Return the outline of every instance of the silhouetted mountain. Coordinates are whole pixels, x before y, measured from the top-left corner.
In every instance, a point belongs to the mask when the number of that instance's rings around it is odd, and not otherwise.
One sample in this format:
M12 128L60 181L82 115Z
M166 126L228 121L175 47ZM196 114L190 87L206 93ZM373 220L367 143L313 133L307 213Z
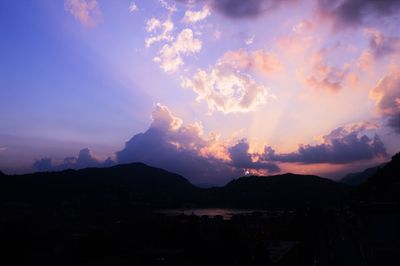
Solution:
M243 177L232 181L223 187L200 188L193 185L183 177L158 168L151 167L141 163L119 165L107 168L90 168L79 170L67 170L59 172L45 172L16 176L2 176L0 183L0 199L4 202L18 202L43 205L59 204L93 208L114 207L122 208L129 207L162 208L179 208L187 206L211 207L254 208L296 207L313 206L338 202L344 198L351 189L345 185L315 176L288 174L264 177L258 176Z
M382 164L374 167L368 168L361 172L351 173L348 174L341 179L340 180L341 183L344 183L348 185L355 186L361 185L363 183L369 178L376 174L379 169L385 166L385 164Z
M82 205L88 204L93 206L100 205L113 205L122 204L145 205L161 207L166 206L176 206L183 202L189 201L196 193L198 189L183 177L158 168L151 167L141 163L132 163L134 164L119 165L107 168L90 168L79 170L67 170L59 172L42 172L17 176L6 176L1 178L0 185L0 199L3 201L16 201L44 203L48 204L49 202Z
M336 203L344 199L350 191L350 188L345 185L326 179L310 175L299 175L288 173L287 174L271 176L249 176L240 178L232 181L222 188L214 188L213 191L219 194L215 197L217 201L224 206L232 207L251 208L299 207L322 205L332 203Z
M378 170L376 174L369 178L365 183L361 185L361 192L364 199L375 201L400 201L400 153L393 156L391 161L382 168Z

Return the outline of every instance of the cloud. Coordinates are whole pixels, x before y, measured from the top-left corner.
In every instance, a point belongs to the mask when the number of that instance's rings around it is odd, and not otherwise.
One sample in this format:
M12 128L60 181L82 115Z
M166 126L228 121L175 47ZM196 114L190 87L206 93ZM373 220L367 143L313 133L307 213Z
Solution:
M323 143L315 145L301 145L297 151L295 152L283 154L278 154L270 147L265 148L264 156L266 161L290 162L308 164L324 163L337 164L341 164L350 163L363 160L368 160L387 156L386 150L384 145L377 134L370 138L365 132L373 128L374 126L367 123L362 124L340 127L332 131L330 134L323 136Z
M174 25L172 21L168 19L163 22L155 18L152 18L146 21L146 31L150 33L154 33L155 32L156 34L149 37L145 39L145 46L149 48L152 44L163 41L171 41L174 39L171 33L174 29Z
M265 170L269 173L275 173L280 172L280 168L274 163L262 161L258 160L254 158L255 156L249 153L249 145L246 139L241 139L237 144L233 146L228 149L230 157L232 161L232 165L237 168L241 168L247 171L253 170Z
M202 42L198 39L194 38L192 29L186 28L181 31L174 42L170 44L166 44L161 48L159 52L159 56L155 57L154 61L160 63L160 66L165 72L170 73L176 72L180 66L184 64L182 57L184 55L188 55L196 53L200 51L202 46Z
M316 26L311 21L307 20L302 20L294 26L292 27L292 31L296 33L297 34L302 34L311 30Z
M63 162L58 164L54 164L52 158L43 158L35 161L32 167L33 170L38 171L58 171L68 169L78 169L90 167L106 167L115 164L110 157L104 161L99 160L88 148L84 149L80 150L78 157L68 157L64 158Z
M368 19L386 17L392 15L397 14L400 8L400 0L318 0L316 9L318 14L322 17L327 18L333 21L335 28L340 29L346 27L351 27L359 25L363 23ZM200 3L209 5L212 9L229 18L234 19L253 19L282 7L289 8L291 4L306 2L305 0L219 0L175 0L179 2L194 3Z
M187 10L185 13L183 20L186 23L196 23L203 20L208 17L211 13L208 6L206 5L199 11L195 11Z
M253 44L255 36L253 35L245 39L245 41L244 41L246 45L250 45Z
M293 2L297 2L297 0L241 0L194 0L196 1L188 0L177 0L183 2L198 2L205 3L223 15L230 18L235 19L251 18L255 18L269 11L271 11L284 4Z
M252 71L257 71L263 74L269 75L277 71L281 70L282 64L279 60L275 54L267 52L262 50L258 50L250 52L244 49L233 51L227 51L220 60L221 64L237 69L241 70Z
M204 100L212 111L216 110L225 113L250 112L266 102L267 98L272 96L267 93L267 88L259 84L248 74L241 70L257 70L268 73L276 66L273 64L269 64L269 61L273 61L269 55L259 51L254 52L250 54L243 50L236 52L228 52L213 66L208 71L200 69L195 73L191 79L185 78L182 83L183 87L192 89L198 95L197 100Z
M399 52L400 50L400 38L398 37L388 37L383 34L383 33L376 29L367 28L366 30L365 28L365 34L370 37L369 38L369 47L367 51L375 58L373 59L379 59L388 55Z
M182 120L174 116L167 107L160 104L157 104L152 114L152 122L149 128L143 133L136 134L127 142L122 150L116 153L118 163L122 163L141 162L181 174L195 182L203 182L210 181L217 182L226 181L233 177L241 175L242 171L231 166L228 161L222 159L210 152L216 147L215 138L204 139L202 125L198 123L183 125Z
M90 27L96 26L99 21L101 20L102 16L102 14L98 4L96 0L66 0L64 3L64 7L66 11L67 11L75 17L82 25Z
M276 43L278 48L282 51L287 55L302 56L304 56L307 52L312 46L314 41L312 36L304 36L300 34L298 34L294 36L288 36L277 38Z
M363 51L357 60L356 64L359 69L366 71L370 70L373 68L375 61L375 57L373 53L372 53L370 49L367 49Z
M176 7L174 5L170 5L167 1L160 0L161 5L169 11L168 18L163 22L154 17L146 21L146 31L152 35L145 39L145 45L147 48L158 42L164 42L163 46L159 49L157 56L153 58L153 61L157 62L166 73L175 73L184 63L183 57L197 53L201 50L202 46L201 40L195 37L191 28L185 28L179 32L176 37L173 33L174 28L174 24L171 18L171 14L176 11ZM187 19L199 19L201 14L193 13L193 12L188 15Z
M159 0L159 2L163 8L164 8L171 14L177 11L177 9L175 5L174 4L170 4L167 0Z
M377 60L393 54L396 54L400 52L400 38L395 36L391 36L389 37L385 36L382 32L376 29L368 28L363 31L369 38L369 43L368 48L363 51L357 61L357 65L360 69L365 70L371 70Z
M327 57L331 50L323 49L313 55L311 59L311 69L308 75L305 79L306 84L311 87L324 90L333 91L337 91L343 88L345 82L346 82L350 75L349 69L350 65L345 64L340 67L332 66L327 63Z
M138 7L136 3L132 1L129 6L129 11L132 13L138 11Z
M398 13L400 6L400 0L318 0L318 10L321 15L329 18L333 20L335 29L338 29L357 26L363 23L368 19L373 17L379 19L382 17L386 17L390 15Z
M41 158L43 159L36 160L33 165L32 167L34 170L41 171L53 171L54 169L53 163L51 158Z
M376 58L380 58L393 53L400 51L400 38L396 37L388 37L384 36L381 32L375 29L367 29L366 32L370 36L369 45L370 49Z
M395 69L393 72L387 75L382 79L379 82L376 87L372 90L371 95L375 100L377 104L377 108L379 112L383 117L387 119L388 126L392 128L395 132L400 134L400 71Z

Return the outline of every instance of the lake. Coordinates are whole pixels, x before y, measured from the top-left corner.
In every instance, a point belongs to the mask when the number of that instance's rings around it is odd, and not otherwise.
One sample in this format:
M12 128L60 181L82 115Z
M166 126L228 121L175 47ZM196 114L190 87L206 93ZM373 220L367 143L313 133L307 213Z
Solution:
M260 212L264 213L266 211L260 210L250 210L238 209L216 208L203 208L199 209L172 209L160 210L156 212L159 213L171 216L184 215L193 215L201 217L202 216L214 217L215 216L221 216L225 220L229 220L231 219L233 215L237 215L242 214L242 215L251 214L255 212L261 213Z

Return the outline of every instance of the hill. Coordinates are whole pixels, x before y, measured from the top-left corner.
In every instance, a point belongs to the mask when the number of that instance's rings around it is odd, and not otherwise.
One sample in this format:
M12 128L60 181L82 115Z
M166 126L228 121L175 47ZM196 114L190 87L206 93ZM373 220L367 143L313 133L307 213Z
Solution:
M156 208L212 207L249 208L286 208L322 205L337 203L344 199L351 189L347 186L333 181L315 176L305 175L287 174L271 176L246 176L230 182L223 187L203 188L196 187L182 176L140 163L134 163L104 168L90 168L79 170L67 170L59 172L42 172L24 175L4 176L0 178L0 199L3 203L34 204L38 206L70 206L74 208L119 208L134 207L151 209Z
M300 175L288 173L287 174L271 176L249 176L240 178L232 181L222 188L213 190L220 195L216 196L218 203L229 207L252 208L299 207L323 205L340 202L349 194L350 188L345 185L337 183L333 181L315 176L309 175Z
M384 164L373 167L369 168L368 168L361 172L351 173L348 174L341 179L340 180L341 183L345 183L345 184L353 186L357 186L360 185L368 180L368 178L372 177L373 176L377 173L379 169L385 166L385 164Z
M386 164L383 168L379 169L376 174L369 178L366 182L362 184L360 188L361 194L364 200L373 201L395 201L400 202L400 153L393 156L390 162Z
M41 172L32 174L9 176L2 176L0 182L0 198L2 202L19 202L49 204L71 204L77 206L81 205L98 206L110 206L133 205L153 207L166 207L177 206L183 202L190 201L195 194L199 190L182 176L168 172L158 168L151 167L141 163L135 163L131 164L119 165L107 168L90 168L79 170L67 170L59 172Z

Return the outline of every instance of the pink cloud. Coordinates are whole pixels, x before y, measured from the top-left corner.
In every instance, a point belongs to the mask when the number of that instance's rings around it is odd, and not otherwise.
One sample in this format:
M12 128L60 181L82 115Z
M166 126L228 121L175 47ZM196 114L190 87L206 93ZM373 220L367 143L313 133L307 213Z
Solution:
M90 27L96 26L99 21L101 20L102 16L102 14L97 1L95 0L66 0L64 4L65 10L67 11L77 19L82 25Z

